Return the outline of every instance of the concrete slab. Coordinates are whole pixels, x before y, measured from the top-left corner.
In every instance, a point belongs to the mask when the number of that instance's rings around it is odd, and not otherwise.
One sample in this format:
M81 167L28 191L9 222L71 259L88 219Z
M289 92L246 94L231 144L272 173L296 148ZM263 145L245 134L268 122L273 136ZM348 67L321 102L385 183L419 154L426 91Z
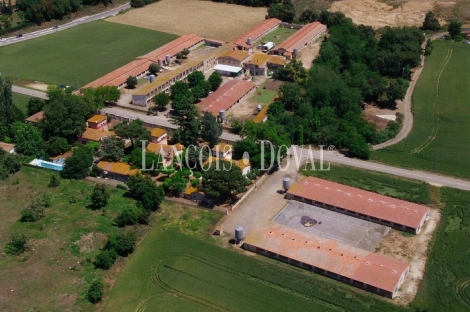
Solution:
M290 201L279 214L274 217L272 221L300 230L338 241L366 250L374 252L382 239L388 232L391 228L381 225L357 218L335 212L316 206L294 201ZM302 216L306 216L316 220L318 223L309 227L304 226L301 222Z

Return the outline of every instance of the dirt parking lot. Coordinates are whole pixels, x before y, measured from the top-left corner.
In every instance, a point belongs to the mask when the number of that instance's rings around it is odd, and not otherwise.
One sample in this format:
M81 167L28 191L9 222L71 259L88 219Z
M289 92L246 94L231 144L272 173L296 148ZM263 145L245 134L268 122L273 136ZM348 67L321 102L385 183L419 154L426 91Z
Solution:
M231 40L245 32L264 20L267 13L267 8L256 8L238 5L196 0L163 0L138 9L133 9L127 12L108 19L109 21L181 35L193 33L203 37L227 41Z

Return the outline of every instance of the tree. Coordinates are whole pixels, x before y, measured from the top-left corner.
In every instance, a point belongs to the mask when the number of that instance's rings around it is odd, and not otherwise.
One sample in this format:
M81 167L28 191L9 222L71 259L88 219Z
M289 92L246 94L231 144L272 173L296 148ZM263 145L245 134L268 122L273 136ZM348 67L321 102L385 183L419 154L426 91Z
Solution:
M124 156L124 143L121 138L115 137L107 137L102 141L101 148L101 158L106 161L116 162L123 158Z
M54 174L52 174L48 186L50 188L54 188L60 185L60 179Z
M115 250L102 250L96 257L94 264L96 268L100 268L101 269L106 270L110 269L113 265L117 258L117 254Z
M305 68L303 67L302 62L294 59L288 64L284 67L278 69L274 71L273 78L276 79L284 81L295 82L301 84L306 77L307 77L307 72Z
M120 212L114 221L118 227L123 227L127 225L133 225L138 223L139 219L139 212L137 209L133 208L127 208Z
M194 86L191 90L191 92L194 98L194 102L196 103L199 102L200 99L206 97L208 93L202 84L201 84Z
M202 83L205 79L203 72L199 71L194 71L188 75L187 79L189 87L190 88L192 88Z
M192 146L194 147L190 147L185 150L185 154L182 159L186 160L186 166L189 168L196 168L200 169L202 164L206 161L209 156L209 152L210 152L207 148L203 148L198 146Z
M180 63L181 61L184 57L183 53L181 52L180 52L176 54L176 58Z
M30 123L15 122L11 127L14 140L16 144L16 151L27 156L39 156L43 151L44 146L44 142L41 134L35 126Z
M405 97L409 84L407 80L400 78L396 79L391 79L388 87L386 91L386 94L389 101L401 100Z
M126 84L128 89L133 89L137 86L138 82L136 77L132 76L129 76L126 80Z
M208 81L210 82L212 91L216 91L219 88L223 81L223 80L222 76L217 72L215 71L209 76Z
M268 11L268 18L277 18L283 21L283 22L292 23L295 17L295 10L291 0L282 0L277 3L273 3L269 6Z
M201 126L202 124L201 134L201 138L207 142L208 142L211 148L218 143L219 143L220 139L220 135L222 134L223 129L221 124L217 123L215 116L208 112L205 112L202 119Z
M118 88L114 86L100 86L93 90L94 95L95 106L96 110L101 108L106 104L113 104L119 101L121 94Z
M308 23L312 22L317 21L319 20L320 16L319 12L306 8L302 13L299 19L300 22L303 23Z
M103 279L97 279L92 282L87 292L87 297L90 302L94 304L100 302L102 298L104 291L104 284L102 280Z
M143 209L151 211L155 211L159 208L162 201L164 197L164 192L162 188L157 186L151 179L150 177L145 177L140 174L136 174L129 177L126 183L129 188L129 193L131 197L135 199L141 203Z
M245 191L246 181L240 168L227 161L220 160L218 169L215 162L211 163L210 167L202 173L203 180L202 181L202 186L206 196L213 199L217 199L223 202L226 200L235 200L237 194Z
M30 116L42 110L45 104L45 101L41 99L32 97L28 100L27 109L27 115Z
M4 150L0 150L0 179L5 179L11 174L13 174L17 172L21 169L22 164L22 160L20 155L8 153L3 151Z
M119 233L110 237L107 243L105 248L108 250L115 250L118 255L125 257L132 253L134 249L136 242L136 237L134 231L130 231L126 233Z
M8 128L13 122L12 116L12 112L14 108L14 105L12 95L12 83L9 77L3 78L5 77L0 76L0 126Z
M90 117L97 111L94 108L90 106L79 96L71 94L66 94L61 90L57 88L51 88L48 93L49 101L44 107L44 119L41 124L44 139L48 140L53 137L64 137L70 144L76 141L77 137L83 133L86 127L86 119Z
M457 20L451 20L450 25L449 23L448 30L449 34L452 39L455 39L456 36L460 36L462 32L462 23Z
M135 148L127 157L126 155L125 161L130 164L133 168L137 168L143 170L150 170L153 166L153 171L158 172L158 171L163 163L163 159L161 155L150 151L145 151L145 167L144 169L143 156L143 152L142 148Z
M163 111L169 103L170 101L170 96L165 92L161 92L154 96L153 101L159 110Z
M139 142L143 140L150 141L151 137L150 131L143 126L143 122L139 119L135 119L130 122L120 124L116 126L115 131L116 135L122 138L126 138L131 140L132 147L136 147L134 146L135 141Z
M283 103L286 110L293 111L297 110L303 100L302 97L302 91L299 85L298 84L290 83L286 83L282 85L281 86L279 92L279 98L278 100Z
M91 202L90 206L94 209L99 209L106 206L110 197L110 195L109 191L105 185L103 184L95 184L93 191L91 195Z
M93 151L85 146L79 146L73 150L73 155L65 160L65 164L61 173L62 178L73 179L82 179L87 176L88 173L93 162Z
M159 71L160 73L160 67L155 63L151 63L149 66L148 71L149 69L150 74L156 75Z
M18 233L12 236L10 241L6 246L5 251L7 254L16 255L23 253L25 250L25 246L27 242L27 238L25 234L21 233Z
M437 19L432 11L428 11L426 14L423 24L421 28L423 30L427 30L436 31L440 30L440 25L438 19Z
M61 137L52 137L46 142L45 147L45 148L47 152L50 156L55 156L60 155L64 153L69 150L70 146L65 138Z
M181 53L183 56L183 58L188 58L186 57L190 54L190 50L186 48L184 48L181 52Z

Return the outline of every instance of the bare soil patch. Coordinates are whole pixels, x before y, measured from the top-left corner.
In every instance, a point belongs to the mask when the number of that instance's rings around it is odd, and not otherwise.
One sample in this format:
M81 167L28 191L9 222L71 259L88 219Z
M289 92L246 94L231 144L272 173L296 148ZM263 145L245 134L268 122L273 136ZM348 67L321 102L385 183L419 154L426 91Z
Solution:
M387 127L387 123L391 120L379 117L378 115L394 115L397 113L403 114L403 101L396 101L396 108L382 108L376 105L370 104L365 104L364 112L366 119L375 124L376 130L381 130Z
M267 8L256 8L238 5L196 0L165 0L149 5L143 8L130 10L129 12L109 18L108 21L161 31L180 35L194 33L203 37L228 41L240 35L262 21L263 21L267 12Z
M392 229L387 236L381 242L378 253L390 256L396 259L409 263L410 267L410 272L401 288L398 297L392 301L401 305L407 305L411 303L415 297L423 277L425 269L428 253L428 245L439 222L441 217L441 212L437 209L431 209L429 218L425 223L421 232L417 235L409 237L404 236L401 232Z
M279 80L272 80L266 85L266 89L268 89L274 91L278 91L280 87L283 83L283 81Z
M454 5L456 2L448 1L416 0L406 1L405 3L395 2L390 5L378 0L342 0L332 4L329 11L339 11L345 13L346 16L351 18L355 24L362 24L371 26L377 28L388 26L394 27L407 26L422 26L426 12L434 10L435 5ZM441 23L445 22L443 19Z
M42 91L47 92L49 85L42 83L29 83L31 84L27 84L26 87L33 89Z
M321 37L321 38L311 44L303 49L300 53L300 60L302 61L303 65L304 68L309 69L312 67L314 59L316 58L319 53L321 44L323 37Z

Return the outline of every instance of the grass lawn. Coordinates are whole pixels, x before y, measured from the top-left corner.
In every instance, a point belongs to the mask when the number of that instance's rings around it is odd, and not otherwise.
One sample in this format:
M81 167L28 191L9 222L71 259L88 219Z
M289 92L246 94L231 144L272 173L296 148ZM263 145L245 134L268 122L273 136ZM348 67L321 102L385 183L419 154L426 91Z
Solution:
M277 45L285 40L292 35L298 30L296 29L286 28L282 27L278 27L278 28L261 38L257 43L268 42L274 42L276 46ZM275 37L279 36L279 38Z
M94 269L92 262L95 256L105 243L107 236L119 230L113 223L113 219L121 210L134 204L133 200L123 196L124 190L110 187L111 196L107 209L93 210L87 208L93 184L84 181L62 180L60 186L53 188L47 188L52 171L23 166L21 171L0 182L0 197L2 202L0 206L0 299L0 311L93 311L94 307L84 297L91 279L96 276L105 275L103 271ZM51 206L45 210L46 217L34 222L20 222L21 211L40 194L48 194L51 198ZM5 246L13 233L24 233L28 238L27 249L23 254L16 256L3 254ZM144 227L137 227L136 232L140 233ZM113 269L105 273L113 276Z
M15 104L19 109L25 113L27 112L27 105L30 98L29 96L24 95L17 93L13 93L13 100Z
M52 84L60 84L69 85L73 87L82 86L123 65L137 57L155 49L176 38L176 36L171 34L103 21L95 21L42 37L6 46L0 48L0 72L5 76L17 77L17 68L21 81L24 83L34 81Z
M279 94L277 93L279 92L268 89L264 89L264 87L269 83L269 79L268 81L260 85L260 86L252 96L251 95L250 101L252 102L261 104L263 106L272 102L274 98Z
M470 90L468 82L470 78L470 62L462 62L470 52L470 46L466 44L435 40L432 55L428 58L424 69L416 86L413 96L414 123L412 131L406 139L396 145L380 150L371 153L371 159L399 166L435 172L470 179L470 146L468 142L470 130Z

